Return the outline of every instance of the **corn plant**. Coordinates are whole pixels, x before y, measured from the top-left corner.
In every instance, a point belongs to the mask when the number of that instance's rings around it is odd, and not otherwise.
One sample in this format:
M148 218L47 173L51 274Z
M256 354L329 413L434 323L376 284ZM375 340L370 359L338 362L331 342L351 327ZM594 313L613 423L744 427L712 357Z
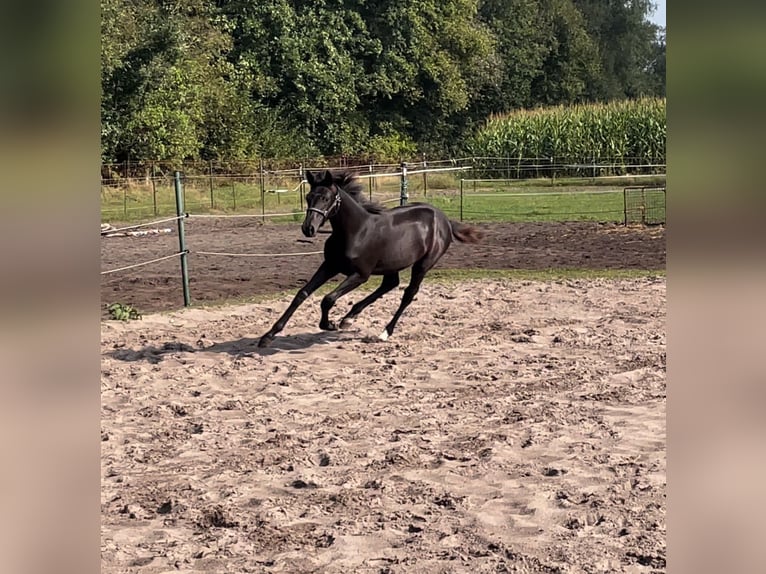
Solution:
M493 116L468 144L473 156L506 158L515 160L519 168L538 163L541 158L553 158L556 163L583 166L596 164L609 165L605 173L598 173L585 167L558 168L557 175L620 175L628 173L653 173L657 170L629 166L665 164L666 134L666 99L644 98L605 103L565 106L516 111L505 115ZM522 177L532 177L528 169Z

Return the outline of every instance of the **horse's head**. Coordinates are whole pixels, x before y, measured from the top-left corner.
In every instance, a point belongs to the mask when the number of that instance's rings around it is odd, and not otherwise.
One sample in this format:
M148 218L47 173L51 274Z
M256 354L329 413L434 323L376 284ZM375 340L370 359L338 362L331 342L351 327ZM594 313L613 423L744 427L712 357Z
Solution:
M338 211L341 201L339 188L335 185L332 173L326 170L323 175L318 176L308 171L306 177L311 189L306 196L307 208L306 215L302 227L302 231L306 237L314 237L321 226Z

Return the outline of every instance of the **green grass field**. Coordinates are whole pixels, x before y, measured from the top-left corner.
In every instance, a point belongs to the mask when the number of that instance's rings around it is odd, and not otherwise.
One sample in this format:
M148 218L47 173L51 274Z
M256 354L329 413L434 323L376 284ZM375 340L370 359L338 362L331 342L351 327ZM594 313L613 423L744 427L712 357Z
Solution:
M648 178L600 178L513 180L468 180L463 182L462 215L465 221L585 221L622 222L624 215L623 188L630 185L665 185L664 175ZM297 179L267 181L263 195L258 182L252 180L209 180L202 178L188 181L184 184L185 211L192 214L263 214L269 221L277 223L301 221L305 207ZM155 217L165 217L176 213L174 190L170 180L159 180L152 185L144 182L120 187L101 187L101 222L126 222L149 221ZM411 176L408 183L409 202L426 201L445 211L450 217L458 219L461 215L460 178L452 174L429 174L427 179L420 174ZM374 180L361 180L372 199L396 206L400 192L398 175ZM664 204L661 209L664 218Z
M530 221L622 221L624 213L623 193L619 190L607 193L599 192L594 193L584 192L538 194L521 192L512 195L499 193L494 196L487 194L476 195L465 194L461 203L461 197L434 197L430 202L441 209L451 217L459 219L462 214L463 221L509 221L513 222Z

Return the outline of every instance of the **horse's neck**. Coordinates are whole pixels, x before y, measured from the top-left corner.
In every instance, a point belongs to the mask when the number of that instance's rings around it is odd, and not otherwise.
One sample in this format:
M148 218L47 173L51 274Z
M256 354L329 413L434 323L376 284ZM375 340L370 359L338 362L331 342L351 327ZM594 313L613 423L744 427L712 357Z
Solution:
M370 213L347 193L341 190L341 203L337 215L330 219L331 226L334 232L344 232L348 234L353 234L359 231L371 215Z

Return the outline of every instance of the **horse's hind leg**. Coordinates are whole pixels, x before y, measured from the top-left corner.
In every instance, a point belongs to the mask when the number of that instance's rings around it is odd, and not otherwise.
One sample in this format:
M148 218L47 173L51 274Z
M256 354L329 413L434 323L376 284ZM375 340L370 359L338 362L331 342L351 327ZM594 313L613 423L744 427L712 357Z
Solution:
M354 305L348 313L343 318L340 324L340 328L348 328L353 322L353 321L363 310L385 294L394 289L398 286L400 281L398 272L384 275L381 285L369 295Z
M321 304L321 308L322 314L319 327L324 330L337 330L337 326L329 320L329 311L334 305L337 299L356 288L368 280L369 275L363 275L359 273L352 273L334 290L323 298Z
M322 285L337 275L337 271L333 270L325 261L307 283L295 296L289 307L268 332L261 337L258 344L259 347L267 347L271 342L276 334L282 330L287 322L298 307L313 292Z
M381 340L385 341L392 335L398 321L404 311L412 301L419 290L421 283L427 272L433 264L427 267L424 264L424 259L414 265L412 269L411 278L409 285L405 290L399 307L393 317L379 337Z

